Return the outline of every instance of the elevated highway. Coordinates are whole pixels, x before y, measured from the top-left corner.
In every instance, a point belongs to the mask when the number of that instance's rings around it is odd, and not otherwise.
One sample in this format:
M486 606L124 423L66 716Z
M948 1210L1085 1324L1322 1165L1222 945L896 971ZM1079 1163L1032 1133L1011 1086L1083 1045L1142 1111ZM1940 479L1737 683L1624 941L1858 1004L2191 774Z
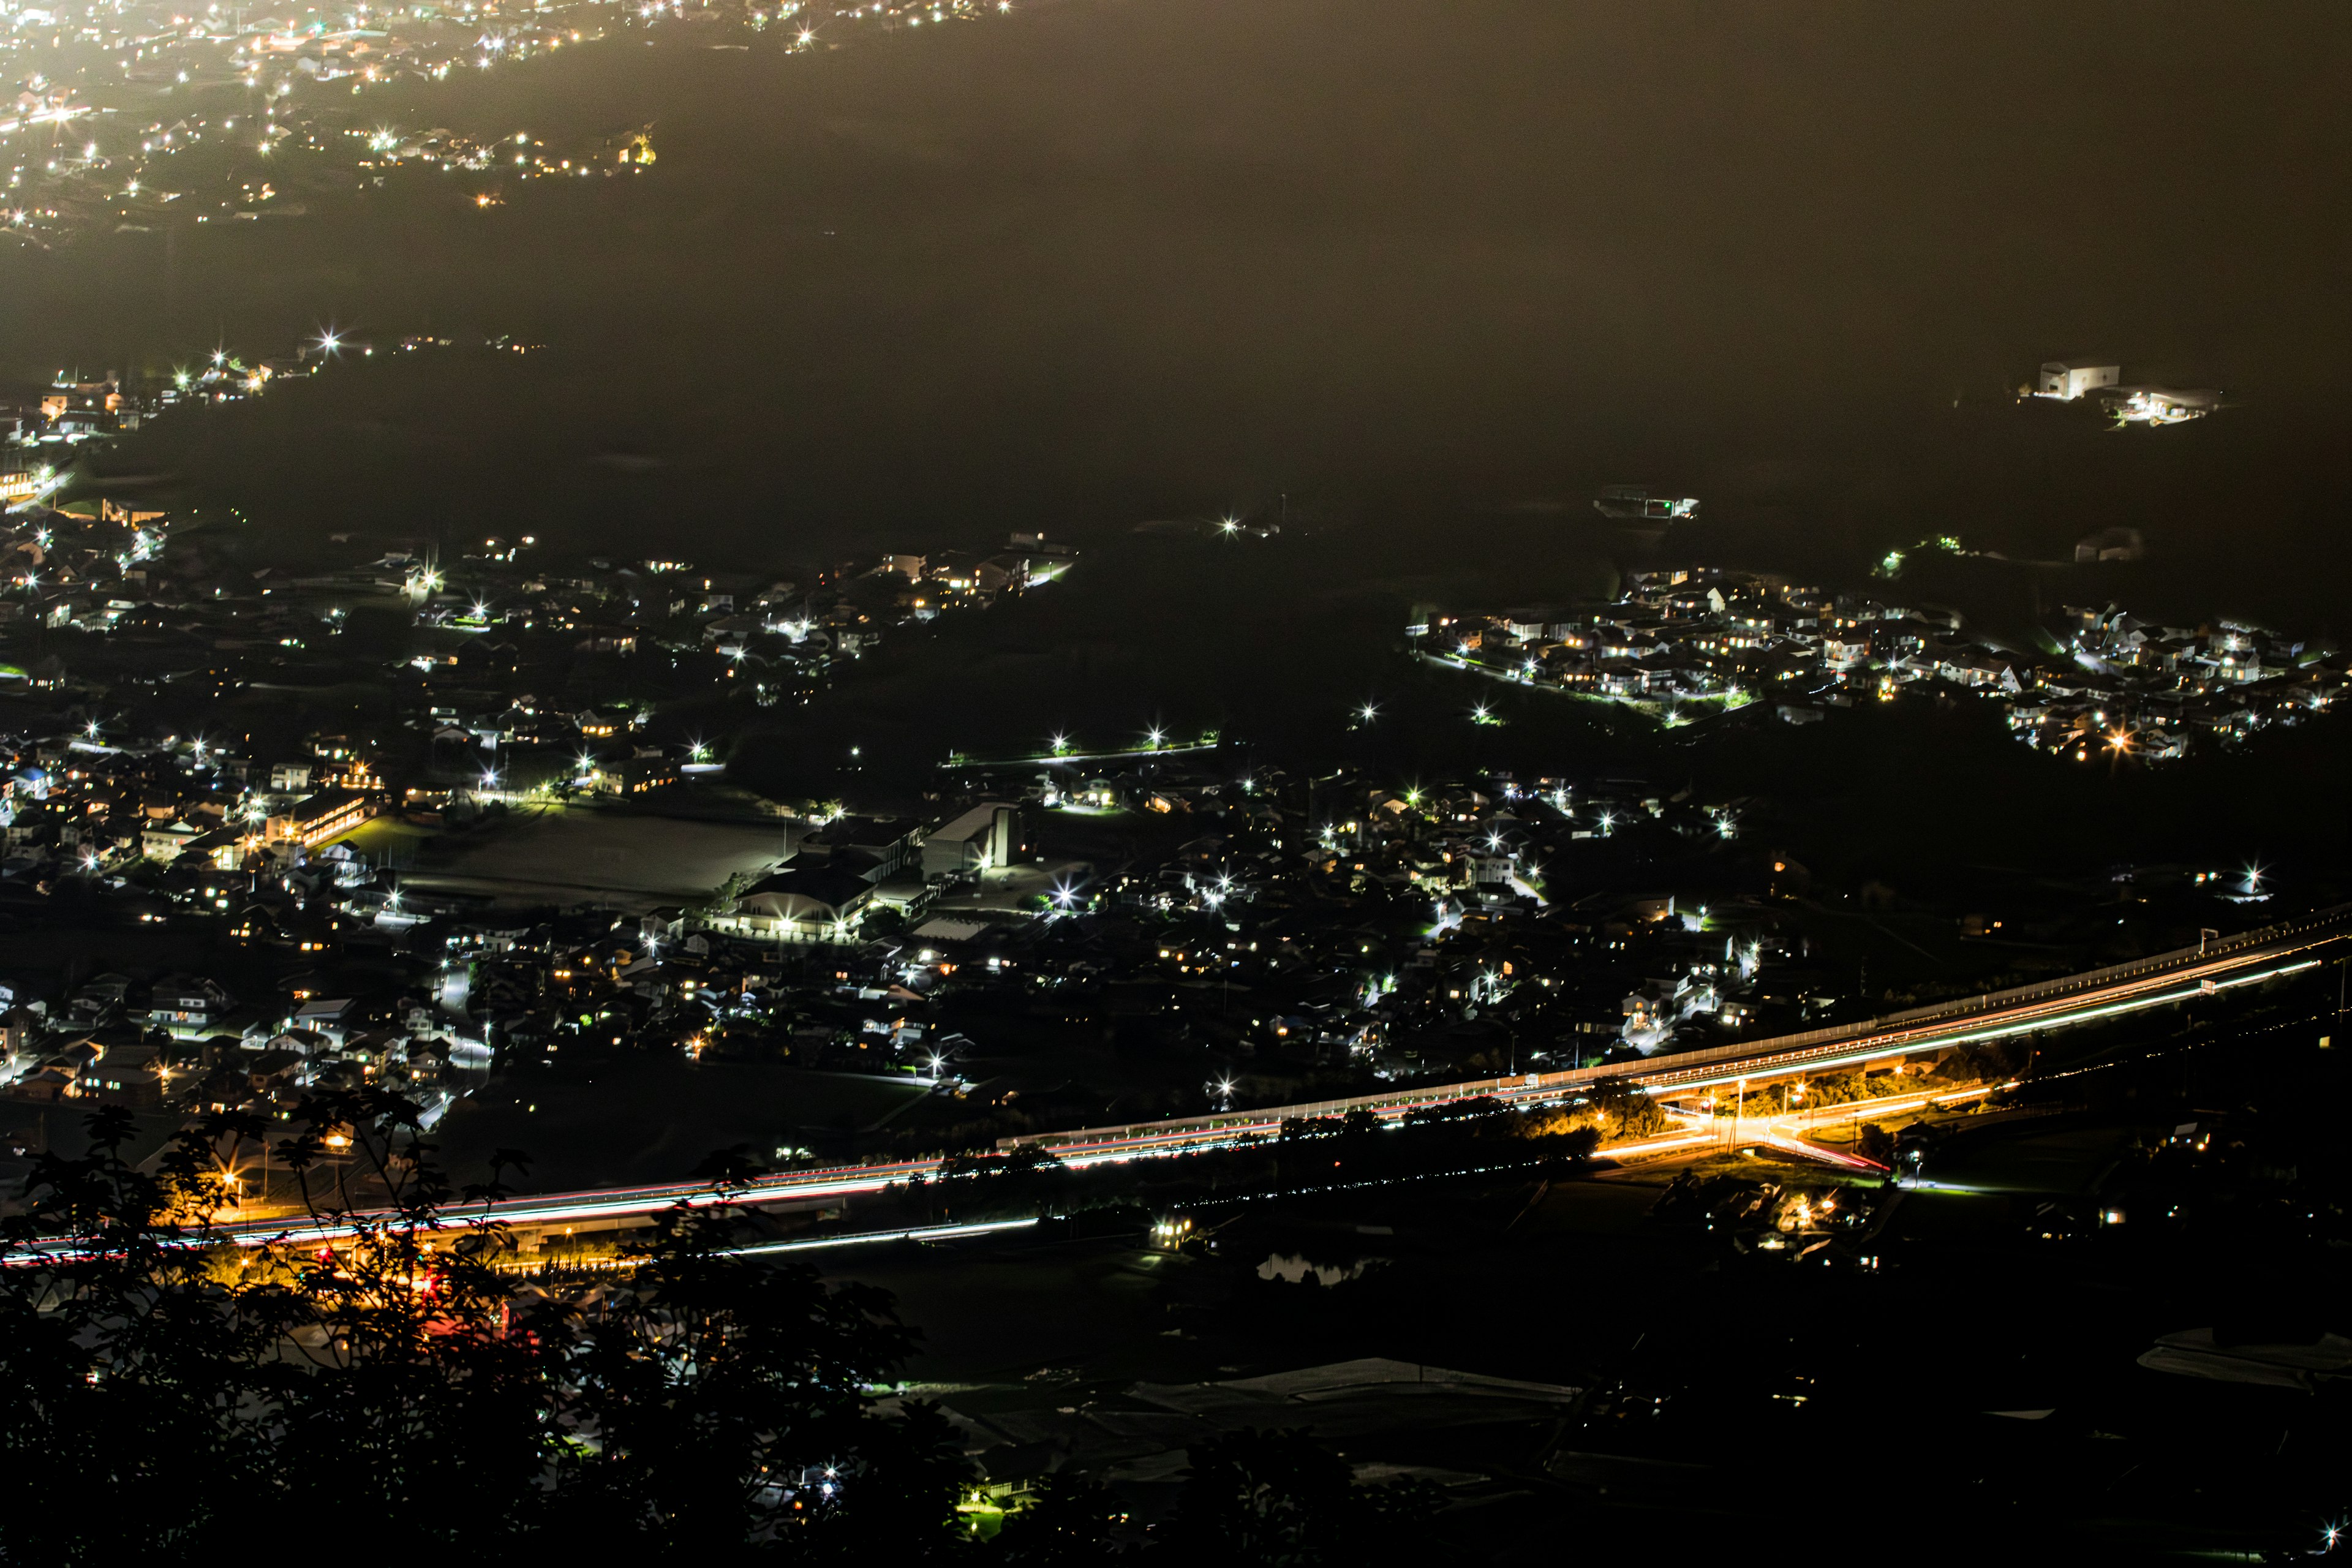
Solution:
M1276 1133L1286 1119L1339 1116L1360 1109L1391 1121L1420 1109L1486 1098L1518 1105L1563 1102L1602 1078L1619 1079L1665 1100L1738 1082L1754 1084L2024 1035L2172 1005L2308 970L2322 963L2325 951L2352 937L2352 904L2207 944L2032 985L1964 998L1847 1026L1664 1056L1648 1061L1483 1079L1385 1093L1158 1121L1034 1134L1001 1141L1000 1149L1040 1145L1075 1167L1194 1152ZM677 1183L517 1198L497 1205L496 1216L518 1227L592 1230L636 1224L673 1205L728 1202L773 1208L824 1207L937 1171L939 1160L926 1158L779 1173L723 1195L705 1184ZM353 1229L350 1221L236 1222L222 1228L227 1237L251 1246L283 1237L331 1240ZM1691 1132L1654 1141L1654 1152L1704 1141ZM1646 1145L1612 1152L1654 1152Z
M1854 1024L1662 1056L1644 1061L1528 1074L1218 1115L1009 1138L999 1148L1040 1143L1068 1162L1171 1152L1278 1129L1288 1118L1338 1116L1360 1109L1391 1119L1421 1108L1486 1097L1517 1105L1563 1100L1603 1079L1618 1079L1664 1100L1745 1081L1752 1084L2020 1036L2165 1005L2261 982L2317 965L2321 951L2352 938L2352 906L2341 906L2232 938L2046 982L1941 1003Z

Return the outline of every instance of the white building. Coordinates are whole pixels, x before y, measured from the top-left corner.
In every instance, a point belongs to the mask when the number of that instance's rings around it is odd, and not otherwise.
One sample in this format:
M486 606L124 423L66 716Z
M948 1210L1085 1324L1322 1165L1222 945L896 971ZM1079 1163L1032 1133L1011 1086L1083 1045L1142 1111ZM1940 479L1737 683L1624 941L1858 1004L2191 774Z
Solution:
M2053 361L2041 365L2037 395L2069 401L2076 400L2092 392L2119 384L2120 366L2112 364L2095 364L2079 362Z
M1006 804L984 802L943 826L923 841L922 869L926 880L932 880L974 874L1008 866L1021 847L1021 826L1017 809Z

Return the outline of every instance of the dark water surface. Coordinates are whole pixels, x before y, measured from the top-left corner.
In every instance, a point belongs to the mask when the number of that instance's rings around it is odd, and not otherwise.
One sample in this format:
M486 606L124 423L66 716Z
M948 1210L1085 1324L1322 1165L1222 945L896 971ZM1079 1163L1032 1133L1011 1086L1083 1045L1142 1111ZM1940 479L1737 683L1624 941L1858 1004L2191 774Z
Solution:
M865 37L814 57L627 38L384 102L387 121L569 137L651 121L660 163L639 179L519 185L482 210L480 176L398 175L385 191L314 193L306 216L184 232L121 234L0 263L0 362L29 376L68 363L158 365L215 341L271 353L327 320L365 332L515 333L542 353L373 365L221 415L169 420L116 459L287 531L498 531L757 566L1042 528L1101 540L1150 518L1289 508L1325 544L1299 558L1322 584L1411 567L1521 598L1589 585L1613 554L1586 504L1599 483L1644 481L1705 497L1705 520L1675 550L1835 576L1929 532L2045 560L2114 522L2142 528L2153 560L2125 586L2166 613L2337 623L2347 500L2347 38L2340 7L1587 5L1545 0L1070 0L984 24ZM2120 358L2129 379L2227 387L2242 403L2198 426L2108 434L2082 409L2016 408L2006 393L2043 357L2084 352Z

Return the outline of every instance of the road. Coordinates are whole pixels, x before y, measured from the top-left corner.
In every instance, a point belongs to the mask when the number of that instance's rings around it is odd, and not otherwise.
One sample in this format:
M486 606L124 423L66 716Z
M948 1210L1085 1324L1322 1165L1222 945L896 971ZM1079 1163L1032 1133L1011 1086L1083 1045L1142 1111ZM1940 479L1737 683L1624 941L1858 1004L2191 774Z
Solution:
M1073 1168L1175 1154L1272 1135L1290 1118L1341 1115L1358 1108L1393 1122L1419 1109L1487 1098L1519 1106L1562 1102L1601 1078L1618 1078L1664 1100L1696 1097L1710 1088L1761 1082L2116 1016L2253 984L2317 966L2320 951L2352 937L2352 905L2302 918L2222 942L1853 1026L1673 1055L1648 1064L1626 1064L1459 1083L1396 1093L1024 1137L1000 1145L1040 1144ZM497 1217L516 1226L594 1228L631 1224L679 1204L734 1203L794 1208L827 1206L937 1171L938 1159L919 1159L779 1173L726 1195L695 1184L667 1184L513 1199L497 1206ZM1742 1123L1742 1142L1780 1143L1817 1157L1832 1157L1801 1136L1814 1118L1845 1121L1855 1111L1841 1108ZM229 1238L250 1246L283 1237L326 1240L352 1232L349 1222L268 1220L233 1223L223 1229ZM1720 1139L1721 1131L1707 1126L1603 1152L1621 1158L1682 1151Z

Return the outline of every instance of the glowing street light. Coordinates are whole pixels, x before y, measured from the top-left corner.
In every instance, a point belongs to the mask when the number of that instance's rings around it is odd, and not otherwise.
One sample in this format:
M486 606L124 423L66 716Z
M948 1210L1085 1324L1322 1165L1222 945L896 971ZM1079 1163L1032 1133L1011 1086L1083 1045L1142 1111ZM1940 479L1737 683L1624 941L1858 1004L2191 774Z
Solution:
M1357 716L1360 723L1369 725L1379 716L1380 709L1376 704L1369 701L1360 706L1357 711Z
M1149 745L1153 749L1159 749L1163 743L1166 738L1166 731L1160 727L1155 726L1148 730L1146 736Z

